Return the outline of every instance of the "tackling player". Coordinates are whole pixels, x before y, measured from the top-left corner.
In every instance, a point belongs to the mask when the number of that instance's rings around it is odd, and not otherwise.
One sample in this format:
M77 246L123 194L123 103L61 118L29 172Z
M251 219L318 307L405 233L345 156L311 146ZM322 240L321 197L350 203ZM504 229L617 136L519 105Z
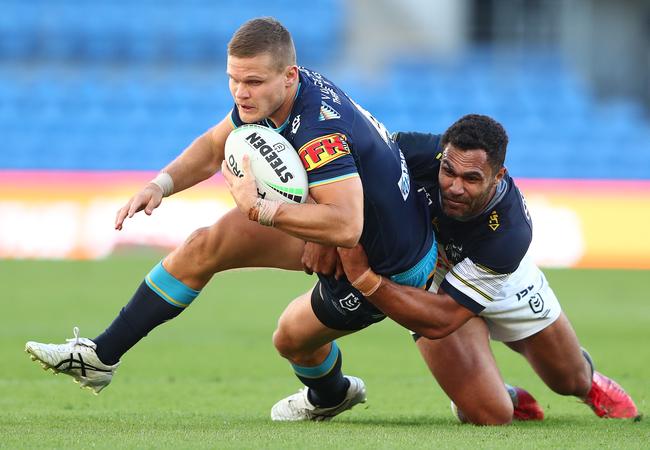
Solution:
M525 357L542 380L556 393L575 396L585 402L601 418L634 418L638 412L633 400L616 382L596 371L588 353L580 347L575 333L545 277L533 262L528 252L532 237L532 224L523 197L503 165L508 139L501 125L487 116L467 115L455 123L441 136L417 133L399 133L396 138L405 155L415 183L430 193L431 219L436 231L439 248L439 260L434 283L428 291L399 286L373 273L361 247L339 251L346 274L371 302L392 319L413 331L418 346L431 371L449 397L461 420L477 424L505 424L514 419L538 419L544 417L541 408L525 390L504 385L489 345L489 338L501 341Z
M320 74L296 66L295 50L289 32L272 17L251 20L239 28L228 45L227 67L229 87L236 106L226 118L197 139L117 213L115 228L121 230L126 219L143 210L150 215L163 198L199 183L223 168L227 184L238 206L210 227L197 230L148 274L134 295L107 329L93 340L80 337L75 327L75 337L62 345L28 342L25 349L48 368L73 376L76 381L98 393L109 384L123 354L157 326L177 316L193 301L215 273L233 268L262 267L303 270L301 260L306 241L337 247L352 247L360 241L368 252L371 263L394 281L411 286L424 286L435 267L436 249L425 193L411 190L405 159L387 132L372 116L349 99L346 94ZM361 379L342 376L341 353L333 340L383 319L384 315L368 302L346 280L320 274L315 288L294 301L282 316L291 319L291 333L298 333L306 344L300 354L280 351L290 359L296 374L308 388L287 409L285 402L272 410L274 420L325 420L365 400L365 387ZM225 140L232 129L245 123L257 123L274 129L285 137L299 153L308 174L310 193L317 204L292 205L258 198L246 162L242 179L231 174L223 163ZM282 333L276 333L276 342L282 341Z

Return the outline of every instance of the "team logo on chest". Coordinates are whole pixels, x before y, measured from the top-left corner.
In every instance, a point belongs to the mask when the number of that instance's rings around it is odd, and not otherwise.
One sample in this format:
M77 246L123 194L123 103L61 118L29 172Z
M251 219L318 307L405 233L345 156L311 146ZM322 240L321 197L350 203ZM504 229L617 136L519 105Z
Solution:
M449 260L454 264L456 264L462 260L463 244L457 244L451 239L445 246L445 252Z
M499 219L499 217L496 211L497 210L495 210L490 213L488 220L488 225L494 232L500 226Z

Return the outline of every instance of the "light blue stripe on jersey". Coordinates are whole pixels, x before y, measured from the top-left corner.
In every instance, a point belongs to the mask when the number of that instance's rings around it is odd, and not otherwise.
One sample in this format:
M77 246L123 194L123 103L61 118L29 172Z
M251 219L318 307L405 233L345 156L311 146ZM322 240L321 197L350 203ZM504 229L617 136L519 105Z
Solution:
M228 117L229 117L231 125L232 125L234 130L235 128L236 130L237 126L232 118L233 110L231 110L231 111Z
M145 281L148 286L162 298L171 305L181 308L185 308L190 305L193 300L197 297L200 292L189 287L180 281L173 277L170 273L166 271L161 261L145 276Z
M414 266L410 269L404 272L390 276L391 280L401 285L403 285L420 288L424 288L428 280L435 270L437 261L437 243L434 236L432 247L424 257Z
M335 341L333 341L331 345L331 349L326 359L320 365L313 367L305 367L292 364L295 373L300 376L306 378L319 378L323 377L329 373L335 365L340 353L340 351Z
M310 188L313 187L327 184L359 176L357 172L354 172L354 173L343 175L336 177L324 180L322 180L310 183L308 185Z

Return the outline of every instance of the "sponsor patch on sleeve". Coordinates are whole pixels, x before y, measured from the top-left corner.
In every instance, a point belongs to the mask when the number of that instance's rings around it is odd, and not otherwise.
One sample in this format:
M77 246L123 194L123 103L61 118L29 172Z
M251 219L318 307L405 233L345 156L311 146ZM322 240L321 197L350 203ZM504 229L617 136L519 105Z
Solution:
M301 147L298 152L304 167L307 172L323 166L332 161L340 157L350 153L346 135L338 133L335 133L317 138L310 141Z

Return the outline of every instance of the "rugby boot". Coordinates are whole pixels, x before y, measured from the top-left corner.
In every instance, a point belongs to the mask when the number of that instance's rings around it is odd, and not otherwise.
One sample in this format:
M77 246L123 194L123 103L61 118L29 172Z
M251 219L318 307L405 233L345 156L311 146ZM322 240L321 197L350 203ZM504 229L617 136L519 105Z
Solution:
M507 390L512 400L514 408L513 416L514 420L524 421L537 420L543 420L544 416L544 413L541 407L534 397L527 391L522 388L505 384Z
M636 406L632 399L617 382L595 371L592 380L592 386L584 402L589 405L597 416L603 418L636 418L639 414Z
M344 376L349 380L350 384L344 399L340 404L332 407L319 407L311 404L308 398L308 388L304 387L296 393L277 402L272 408L271 413L271 417L273 421L326 421L331 419L341 413L352 408L359 403L365 403L366 399L366 391L364 382L359 378L351 376Z
M79 338L79 328L73 327L74 338L67 339L65 344L47 344L30 341L26 343L25 350L30 356L32 360L40 362L44 370L52 370L55 374L62 373L73 377L75 382L97 394L111 382L113 375L120 363L112 365L107 365L101 362L96 353L96 344L88 338Z

